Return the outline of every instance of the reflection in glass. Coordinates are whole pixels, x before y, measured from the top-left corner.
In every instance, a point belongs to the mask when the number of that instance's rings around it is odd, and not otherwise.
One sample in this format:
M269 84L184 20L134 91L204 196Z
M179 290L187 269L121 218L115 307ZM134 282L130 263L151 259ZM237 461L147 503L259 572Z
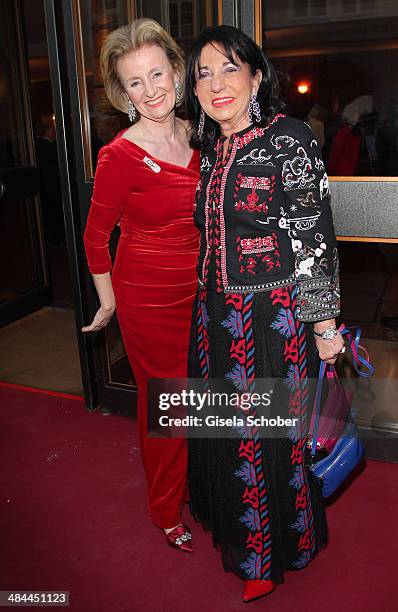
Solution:
M288 113L310 123L322 147L329 174L333 176L398 176L398 96L396 86L396 76L398 69L398 3L385 0L343 0L264 0L262 8L263 20L263 47L277 71Z
M204 27L208 25L215 25L218 21L218 3L207 0L168 0L168 7L167 18L164 25L186 54L189 53L195 39Z
M0 303L5 303L18 298L38 287L44 283L42 264L41 260L37 255L40 251L40 239L37 224L37 202L34 197L23 200L11 199L2 201L1 232L0 254L2 262L11 262L11 265L3 265L0 287ZM19 240L14 240L17 235Z
M341 299L342 307L341 319L348 325L356 325L361 327L364 337L398 343L398 244L358 242L347 242L339 241L338 246L340 262ZM357 262L361 262L360 269ZM390 320L395 317L395 321Z
M127 126L128 122L125 115L112 107L107 98L103 86L99 61L100 51L106 36L113 30L122 25L128 23L128 1L90 0L80 0L77 5L80 9L81 39L84 63L87 95L87 102L89 113L89 135L91 142L85 144L91 148L93 167L95 169L99 149L113 138L116 133Z
M0 304L12 302L40 287L45 281L41 255L38 216L38 199L31 197L12 196L13 188L23 175L13 171L22 167L32 165L31 153L28 146L30 122L28 105L24 105L26 83L21 66L19 49L22 44L17 18L18 16L11 2L2 2L0 7L0 165L2 186L4 190L0 199L0 258L2 265L0 284ZM9 173L4 169L10 169Z
M24 117L22 112L23 92L22 85L17 68L19 64L15 42L18 38L10 8L10 4L1 7L0 20L0 114L1 118L0 125L0 167L7 168L28 165L28 155L25 149L25 140L23 136L25 128L23 123Z
M179 44L182 48L190 46L193 38L196 33L194 30L194 23L193 2L191 1L170 0L169 5L170 34Z
M375 370L375 376L361 387L368 393L354 404L358 417L365 425L382 429L391 425L398 433L398 403L391 400L389 396L391 386L398 377L398 244L338 242L341 270L340 274L342 310L340 320L346 324L358 327L362 330L362 338L360 344L366 347ZM355 377L346 355L338 361L339 372L346 378ZM380 450L369 446L367 450L372 452L375 457L380 457Z

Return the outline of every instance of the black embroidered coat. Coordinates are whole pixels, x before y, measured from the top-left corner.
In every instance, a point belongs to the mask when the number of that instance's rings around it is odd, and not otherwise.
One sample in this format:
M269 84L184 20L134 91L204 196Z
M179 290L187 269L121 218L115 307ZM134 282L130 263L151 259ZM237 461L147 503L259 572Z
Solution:
M297 318L305 323L337 317L339 313L338 255L331 211L328 181L319 147L307 123L278 114L266 128L252 127L231 136L227 154L223 161L223 142L220 138L214 150L201 154L201 175L196 194L195 207L195 221L201 232L201 241L198 268L199 285L206 285L209 262L214 257L216 270L216 288L217 292L236 293L266 291L290 284L297 284Z

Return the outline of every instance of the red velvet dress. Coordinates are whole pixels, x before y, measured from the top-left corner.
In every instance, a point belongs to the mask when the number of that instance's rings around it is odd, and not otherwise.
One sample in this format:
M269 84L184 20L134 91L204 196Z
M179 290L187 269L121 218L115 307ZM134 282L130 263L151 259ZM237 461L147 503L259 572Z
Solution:
M116 302L116 311L125 347L138 387L138 422L141 451L148 486L149 508L152 520L160 527L169 528L179 523L186 489L187 469L186 441L182 439L159 439L147 437L147 381L151 378L184 378L187 374L187 357L192 306L197 286L196 264L198 252L198 231L193 224L193 202L199 174L199 154L195 151L186 168L159 160L119 134L113 141L100 150L92 200L84 237L87 259L91 273L102 274L112 270L108 246L109 236L116 223L120 224L121 233L112 274L112 281Z

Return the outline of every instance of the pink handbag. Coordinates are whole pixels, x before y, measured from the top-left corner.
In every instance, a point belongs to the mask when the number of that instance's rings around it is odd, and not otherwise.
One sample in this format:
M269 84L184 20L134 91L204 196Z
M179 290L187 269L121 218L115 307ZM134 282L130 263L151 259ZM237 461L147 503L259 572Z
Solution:
M322 407L319 422L317 441L317 449L326 451L329 453L333 450L344 429L351 410L352 398L353 392L344 388L333 365L326 368L326 379L328 383L327 395ZM360 329L351 330L343 324L339 327L339 331L347 338L348 346L352 353L353 359L353 366L360 375L364 374L358 369L369 362L369 356L367 350L359 344L359 341L361 333ZM315 415L313 412L309 430L309 441L311 444ZM358 348L363 351L365 358L361 357L358 353Z
M346 424L352 401L352 392L344 388L333 366L330 366L326 373L328 384L327 396L322 408L322 412L319 421L319 425L317 441L317 448L324 449L329 453L331 452L340 437L343 430ZM314 431L314 423L315 415L313 412L310 425L310 432Z

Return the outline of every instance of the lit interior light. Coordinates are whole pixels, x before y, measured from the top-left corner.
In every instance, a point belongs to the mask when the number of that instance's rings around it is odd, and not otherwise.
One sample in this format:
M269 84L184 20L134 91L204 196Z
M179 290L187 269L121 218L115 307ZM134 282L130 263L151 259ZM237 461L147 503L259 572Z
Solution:
M305 94L309 93L310 89L310 83L306 82L299 82L297 86L297 91L301 94Z

